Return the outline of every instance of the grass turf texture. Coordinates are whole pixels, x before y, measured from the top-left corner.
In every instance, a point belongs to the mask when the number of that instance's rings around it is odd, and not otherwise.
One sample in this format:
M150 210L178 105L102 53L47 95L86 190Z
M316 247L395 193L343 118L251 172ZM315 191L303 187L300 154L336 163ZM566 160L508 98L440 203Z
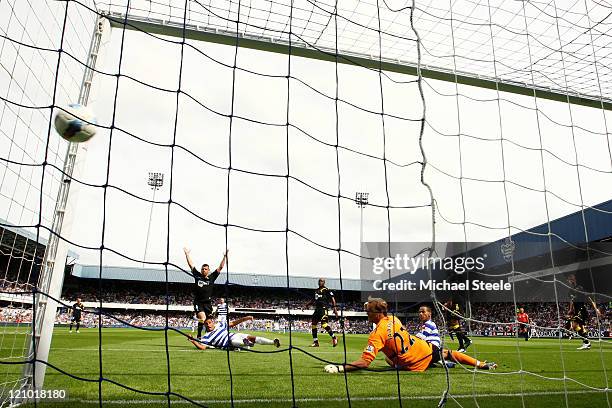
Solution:
M278 353L227 352L220 350L199 351L181 335L168 331L168 355L166 354L164 333L131 329L103 329L102 334L102 374L104 378L137 390L165 393L168 389L169 370L171 391L210 407L230 406L232 396L236 407L291 407L294 392L297 407L348 407L346 388L348 384L352 407L398 407L398 376L395 371L377 372L355 372L347 374L347 384L343 374L327 374L323 372L324 363L296 349L291 352L294 383L292 388L287 335L278 335L283 345ZM604 367L612 377L612 342L594 343L589 351L577 351L580 341L564 339L561 343L562 359L559 339L533 339L527 342L510 338L475 338L468 353L478 358L499 362L499 369L493 373L472 371L459 367L450 370L451 394L446 407L608 407L612 400L610 391L595 391L570 380L563 381L564 369L567 377L594 388L607 388ZM98 380L100 367L98 329L82 329L80 334L69 334L66 328L56 328L49 362L75 376ZM445 371L439 367L423 373L400 372L399 379L403 407L435 407L446 385ZM45 389L66 389L69 397L67 402L42 402L37 406L98 406L99 383L73 379L49 367L46 372ZM130 406L167 407L167 397L139 394L106 381L101 384L103 405L111 407ZM292 345L328 361L343 362L343 342L333 349L327 335L320 334L321 348L309 348L310 334L294 333ZM347 360L351 361L358 358L366 342L366 335L351 335L346 337ZM6 357L10 352L8 344L23 344L23 336L6 334L0 353L3 361L15 361ZM0 365L0 379L8 379L21 370L21 366ZM189 402L171 395L172 405L191 406ZM380 355L371 367L378 369L387 368ZM255 351L276 351L274 347L257 345ZM447 341L447 345L456 348L456 342ZM261 333L271 339L275 336L271 333ZM552 377L556 380L545 379L538 376ZM231 383L228 366L228 360L231 368Z

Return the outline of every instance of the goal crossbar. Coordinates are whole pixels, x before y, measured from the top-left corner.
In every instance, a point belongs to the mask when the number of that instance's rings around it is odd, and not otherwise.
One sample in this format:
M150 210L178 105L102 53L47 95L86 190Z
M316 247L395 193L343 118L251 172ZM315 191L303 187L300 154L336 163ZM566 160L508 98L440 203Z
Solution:
M350 52L337 52L333 49L322 47L313 48L296 41L290 44L287 40L266 36L235 32L191 24L182 24L149 17L145 18L128 14L113 12L105 15L112 27L144 32L158 35L188 39L283 54L330 62L335 62L408 75L417 76L417 64L407 61L397 60ZM520 82L507 80L425 65L420 65L421 75L427 78L505 92L595 108L612 110L612 99L574 93L569 93L562 90Z

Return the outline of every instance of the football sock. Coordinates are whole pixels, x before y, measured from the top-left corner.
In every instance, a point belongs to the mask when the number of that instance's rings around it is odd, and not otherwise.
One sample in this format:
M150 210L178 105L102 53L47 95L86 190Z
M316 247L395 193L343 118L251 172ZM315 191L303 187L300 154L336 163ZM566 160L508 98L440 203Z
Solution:
M204 324L202 322L198 322L197 337L200 338L201 336Z
M459 348L462 349L464 348L464 334L460 332L456 333L456 334L459 344Z
M484 365L485 364L479 361L474 358L462 353L460 353L456 351L452 351L451 356L452 360L459 363L476 367L480 367Z

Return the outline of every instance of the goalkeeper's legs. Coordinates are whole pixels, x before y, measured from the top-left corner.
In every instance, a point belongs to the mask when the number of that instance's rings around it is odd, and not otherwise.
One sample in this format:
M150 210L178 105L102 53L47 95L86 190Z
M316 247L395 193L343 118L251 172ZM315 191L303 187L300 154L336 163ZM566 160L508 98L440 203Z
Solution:
M462 364L467 365L481 369L489 370L493 370L497 368L497 364L490 362L480 361L474 358L463 353L457 351L453 351L445 349L443 352L443 356L445 360L450 360Z

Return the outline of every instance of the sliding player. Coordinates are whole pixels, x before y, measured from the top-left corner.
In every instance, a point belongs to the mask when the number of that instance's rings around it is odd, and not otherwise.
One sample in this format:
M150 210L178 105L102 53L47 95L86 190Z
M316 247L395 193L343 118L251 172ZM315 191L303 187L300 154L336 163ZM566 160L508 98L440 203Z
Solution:
M271 340L264 337L250 335L248 334L230 332L229 329L234 327L241 323L253 320L253 316L248 316L228 322L222 320L216 321L212 315L207 317L204 324L206 328L206 333L200 341L190 338L190 340L198 349L203 350L207 348L238 349L254 346L255 344L268 345L273 345L280 348L280 342L278 338Z
M76 333L79 333L79 330L82 319L82 313L84 309L84 305L81 303L81 299L77 297L76 303L72 304L71 315L71 320L69 328L69 333L72 333L73 322L74 323L76 324Z
M586 326L588 322L589 318L587 307L587 300L595 310L599 317L601 313L595 303L590 297L586 296L585 289L577 283L576 276L574 273L567 276L567 281L570 288L570 304L568 312L568 321L570 328L578 334L578 336L582 338L583 344L576 349L581 350L587 350L591 348L591 344L588 339L587 328Z
M529 327L530 322L529 315L525 313L524 308L520 307L518 311L517 316L517 321L519 322L518 331L518 336L524 336L526 342L530 337L530 325Z
M396 316L387 316L388 307L385 300L378 298L372 298L364 305L367 313L369 322L376 324L376 329L370 334L367 345L360 359L349 364L337 365L328 365L323 369L328 373L336 373L346 371L352 371L367 368L375 358L378 352L382 351L386 356L385 360L391 366L404 370L422 372L437 362L440 358L440 353L436 351L433 345L415 336L411 336ZM492 362L481 362L469 356L455 351L443 350L443 354L454 361L486 370L493 370L498 366Z
M472 344L472 340L467 335L461 323L463 313L459 304L455 303L451 299L443 305L447 312L446 314L447 326L451 340L453 337L453 333L457 338L459 345L458 352L463 353Z
M322 327L329 334L332 339L333 348L337 346L338 342L337 338L328 323L328 306L331 302L334 311L335 317L338 318L337 306L333 292L325 286L325 279L321 278L318 281L318 288L315 292L313 301L308 302L308 307L314 303L315 306L315 310L312 317L311 326L313 341L310 347L319 347L318 334L317 326L320 321Z
M197 335L198 339L201 337L205 319L209 315L213 312L212 300L213 288L214 283L224 266L227 259L228 251L225 252L218 268L211 274L209 264L203 264L200 271L196 269L190 255L190 250L187 248L183 248L194 282L193 293L194 297L193 301L194 307L198 321Z

